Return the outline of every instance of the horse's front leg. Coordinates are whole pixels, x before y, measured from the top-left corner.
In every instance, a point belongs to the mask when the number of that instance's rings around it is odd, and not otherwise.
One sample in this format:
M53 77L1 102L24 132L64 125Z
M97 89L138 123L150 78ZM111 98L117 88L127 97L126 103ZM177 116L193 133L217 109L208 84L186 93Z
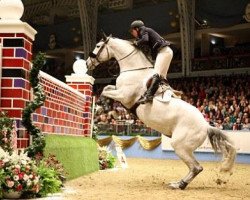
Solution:
M112 85L107 85L109 86L106 86L103 90L101 95L115 100L116 101L122 102L120 101L123 100L124 96L123 97L123 93L121 89L116 89L116 86Z
M104 87L103 91L116 90L116 86L114 85L108 85Z

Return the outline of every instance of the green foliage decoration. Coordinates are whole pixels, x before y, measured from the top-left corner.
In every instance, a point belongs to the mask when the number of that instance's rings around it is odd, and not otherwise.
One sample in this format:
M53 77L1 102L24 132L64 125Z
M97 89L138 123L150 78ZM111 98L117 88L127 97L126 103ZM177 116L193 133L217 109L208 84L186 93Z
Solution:
M46 163L43 162L42 161L38 167L38 173L40 177L41 182L40 180L41 185L40 192L39 190L38 196L44 197L48 195L46 194L59 192L61 191L62 181L59 179L58 174L56 170L52 168L47 166Z
M30 157L34 157L38 154L43 154L43 151L45 147L45 138L43 134L39 128L32 124L31 118L31 114L38 108L42 106L46 98L41 84L39 84L39 80L38 75L40 70L43 66L44 65L45 57L43 53L38 53L34 61L33 62L33 66L30 72L30 82L32 89L33 87L34 100L28 103L28 104L23 111L22 123L27 130L29 134L33 137L32 143L26 150L26 151Z
M5 179L4 170L2 169L0 169L0 199L2 199L3 195L3 191L2 184L1 184L4 180Z
M13 132L16 131L13 126L14 122L14 120L9 118L6 114L5 112L1 112L0 110L0 147L5 151L9 152L11 155L13 151Z

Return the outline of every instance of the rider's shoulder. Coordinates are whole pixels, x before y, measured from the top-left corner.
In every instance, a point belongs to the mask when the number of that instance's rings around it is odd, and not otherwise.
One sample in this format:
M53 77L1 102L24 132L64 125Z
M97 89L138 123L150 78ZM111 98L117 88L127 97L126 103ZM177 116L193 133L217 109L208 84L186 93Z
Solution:
M153 28L144 26L140 28L140 31L144 32L153 33L151 32L156 32Z

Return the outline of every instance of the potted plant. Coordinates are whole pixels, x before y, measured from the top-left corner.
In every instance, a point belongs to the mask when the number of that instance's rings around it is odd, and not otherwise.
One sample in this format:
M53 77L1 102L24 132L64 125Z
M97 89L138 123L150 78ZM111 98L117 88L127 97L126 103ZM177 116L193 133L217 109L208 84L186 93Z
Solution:
M37 173L37 168L35 164L27 155L22 153L19 155L14 152L12 155L0 148L0 188L2 188L3 193L3 197L10 199L16 198L20 198L21 195L26 192L34 194L34 195L38 193L40 189L40 186L39 177Z

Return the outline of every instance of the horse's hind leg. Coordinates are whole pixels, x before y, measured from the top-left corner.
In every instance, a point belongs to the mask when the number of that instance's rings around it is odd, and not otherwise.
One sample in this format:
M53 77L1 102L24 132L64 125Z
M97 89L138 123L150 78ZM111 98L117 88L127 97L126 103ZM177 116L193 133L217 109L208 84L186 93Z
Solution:
M189 169L189 173L181 180L177 182L173 182L169 184L169 187L173 189L185 189L188 184L203 170L203 168L198 162L195 158L193 154L193 150L190 149L190 147L187 147L182 143L172 142L172 145L174 149L176 154L183 160L188 167Z

